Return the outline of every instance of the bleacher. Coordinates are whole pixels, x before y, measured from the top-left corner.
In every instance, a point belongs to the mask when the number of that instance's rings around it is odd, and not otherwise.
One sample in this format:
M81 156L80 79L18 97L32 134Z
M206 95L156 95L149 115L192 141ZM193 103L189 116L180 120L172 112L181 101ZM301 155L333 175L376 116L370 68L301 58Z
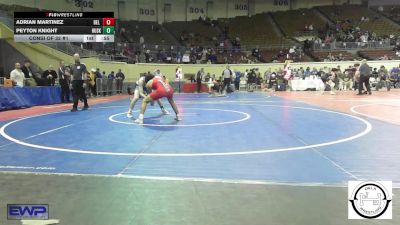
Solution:
M322 51L318 52L314 52L312 53L315 59L316 57L317 61L319 61L321 62L329 58L329 54L335 58L341 58L343 62L343 60L348 61L352 61L354 58L354 56L350 53L346 51Z
M323 6L318 8L333 21L338 21L349 20L354 27L359 26L361 30L375 32L379 36L383 36L393 34L399 34L399 27L391 23L377 13L370 10L368 8L357 5L345 5L341 6ZM370 19L369 21L361 22L362 17Z
M371 60L380 60L384 58L385 56L390 60L396 59L396 60L400 59L400 57L396 56L395 52L391 49L379 49L377 50L363 50L358 52L359 55L364 58Z
M379 7L374 7L373 9L379 13L384 15L394 21L398 23L400 23L400 6L396 5L398 6L390 5L386 5L388 6L382 6L382 10L379 9Z
M392 34L400 35L400 27L382 16L382 14L395 21L400 21L400 6L385 6L383 10L376 7L371 9L358 5L341 5L339 6L321 6L311 9L301 9L258 14L251 16L242 16L226 19L218 19L218 22L208 20L180 21L168 22L161 25L156 22L140 21L118 21L118 28L116 32L116 44L102 44L90 43L82 47L109 54L118 54L129 50L129 57L134 58L136 51L139 47L140 37L144 37L144 43L153 55L162 50L168 50L172 46L176 49L184 49L180 44L187 46L215 47L224 40L226 34L232 43L237 37L242 48L229 49L215 49L218 63L224 63L226 59L230 62L256 61L267 62L277 61L282 62L286 60L288 47L295 45L290 39L305 34L305 25L312 25L315 33L321 28L325 28L325 21L317 14L317 9L333 21L350 21L351 27L360 27L361 31L367 31L374 32L380 37ZM346 51L339 51L331 49L312 53L311 57L304 55L295 61L325 61L330 53L335 58L339 57L344 60L353 60L354 56ZM368 59L380 59L385 56L390 59L399 59L391 49L370 50L375 45L368 45L358 52L359 56ZM0 4L0 12L6 13L16 11L41 11L35 8L16 5ZM255 61L248 53L255 47L261 49L260 56ZM274 26L275 21L286 37L282 37ZM79 52L80 46L73 46L73 52ZM361 17L368 18L368 21L361 22ZM51 47L61 50L57 44ZM279 54L282 49L284 54ZM390 47L385 45L384 49ZM299 41L303 41L300 36ZM391 40L392 44L396 42Z
M277 57L280 52L282 50L278 49L273 49L269 50L261 51L261 57L264 62L272 62L275 57L276 57L278 58L276 59L280 62L284 61L283 57Z
M183 45L190 46L200 46L209 47L214 46L218 39L220 33L216 27L212 26L201 21L196 20L194 21L190 21L186 22L182 21L170 22L164 24L164 27L168 29L168 31L172 33L177 40L181 41ZM185 41L181 40L181 36L185 36Z
M316 31L325 25L325 22L311 9L300 9L298 10L284 11L276 12L272 14L278 24L283 31L286 35L292 37L297 36L297 33L301 32L305 32L305 25L313 24L313 30Z
M116 35L121 37L122 41L126 42L130 42L139 43L140 36L143 36L144 40L144 44L168 45L175 45L177 44L163 29L159 24L155 22L141 21L120 21L120 33ZM125 29L125 32L121 31L121 29Z
M247 55L244 53L220 53L218 54L217 55L217 63L220 64L224 64L229 62L231 63L235 63L239 64L241 61L241 57Z
M288 57L288 49L268 49L270 50L265 50L261 51L261 59L263 62L270 63L275 61L276 62L284 63L287 59L288 61L287 55ZM301 54L297 54L294 56L292 55L291 57L289 54L289 59L297 62L309 62L314 60L310 57L304 54L300 55Z
M240 16L235 18L224 20L220 20L220 25L224 30L226 26L228 30L228 35L233 41L236 37L240 38L241 45L250 46L268 46L275 45L277 46L288 43L285 39L281 37L275 32L271 21L267 14L258 14L251 17L245 16Z

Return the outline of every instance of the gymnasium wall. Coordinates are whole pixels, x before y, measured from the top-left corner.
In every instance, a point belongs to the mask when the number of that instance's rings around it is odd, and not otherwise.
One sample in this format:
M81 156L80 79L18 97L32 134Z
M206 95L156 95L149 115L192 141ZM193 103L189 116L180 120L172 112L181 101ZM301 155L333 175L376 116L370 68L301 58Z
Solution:
M369 5L372 6L378 6L393 5L399 5L399 1L397 0L369 0Z
M100 68L102 72L104 69L108 74L111 70L116 71L121 68L128 80L134 80L138 78L140 73L144 73L148 71L152 72L157 69L158 69L171 80L175 80L175 70L178 65L176 64L127 64L121 63L101 62L93 58L83 60L89 68ZM192 64L182 64L181 66L183 70L184 74L196 74L200 68L204 68L206 73L215 74L218 78L226 67L226 65L220 64L201 65ZM353 65L357 62L351 61L347 61L343 62L320 62L298 63L291 64L292 68L308 67L312 68L315 67L318 69L325 67L331 68L340 65L342 69L346 68L351 65ZM247 69L258 68L263 74L267 69L276 70L283 68L283 63L270 63L268 64L242 64L230 65L231 69L243 72ZM378 68L382 65L389 69L400 65L400 60L393 60L391 61L369 61L368 63L371 67Z
M165 21L186 21L198 19L201 15L205 15L213 19L222 18L228 18L246 15L251 15L264 12L281 11L293 9L306 8L323 5L341 4L349 2L353 4L360 4L363 0L206 0L117 0L24 0L0 0L0 4L19 5L43 9L61 11L114 11L115 17L125 20L156 21L162 23Z

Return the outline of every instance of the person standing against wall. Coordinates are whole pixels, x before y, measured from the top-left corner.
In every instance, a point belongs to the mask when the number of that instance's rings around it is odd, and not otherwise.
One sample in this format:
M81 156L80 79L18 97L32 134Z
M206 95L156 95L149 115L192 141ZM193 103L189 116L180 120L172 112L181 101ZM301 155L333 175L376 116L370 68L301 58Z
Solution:
M108 95L112 95L113 91L113 86L114 88L113 84L115 79L114 71L110 71L112 72L108 75L108 80L107 85Z
M69 68L66 67L64 61L60 61L60 66L58 70L59 83L61 87L61 101L62 103L66 102L70 102L70 78L70 72Z
M120 93L118 94L122 93L123 83L123 82L125 78L124 72L123 74L121 71L121 69L119 69L115 76L116 78L117 93Z
M86 65L80 62L80 57L78 53L75 53L73 57L74 57L74 59L75 63L71 65L72 80L73 96L73 107L70 112L76 112L77 110L78 102L81 98L84 102L84 106L81 110L86 110L89 108L87 100L85 91L88 71L87 70Z
M90 90L89 92L90 94L88 95L97 96L96 85L97 85L96 78L96 69L94 68L92 68L89 74L89 78L88 81Z
M235 81L234 79L235 89L237 91L239 91L240 82L241 76L241 72L239 71L235 71Z
M197 73L196 77L197 89L197 93L201 93L201 88L202 80L204 76L204 68L201 68Z

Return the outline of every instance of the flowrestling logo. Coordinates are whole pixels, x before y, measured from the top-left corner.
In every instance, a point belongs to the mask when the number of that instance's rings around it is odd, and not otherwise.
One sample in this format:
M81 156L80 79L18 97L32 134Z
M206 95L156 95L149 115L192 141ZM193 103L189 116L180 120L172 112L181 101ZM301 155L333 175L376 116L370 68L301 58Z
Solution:
M24 219L29 220L48 220L49 218L49 205L45 204L8 204L7 207L7 219L10 220L22 220Z
M348 219L392 219L392 181L363 182L365 181L349 181L348 186L348 196L349 200L348 205Z

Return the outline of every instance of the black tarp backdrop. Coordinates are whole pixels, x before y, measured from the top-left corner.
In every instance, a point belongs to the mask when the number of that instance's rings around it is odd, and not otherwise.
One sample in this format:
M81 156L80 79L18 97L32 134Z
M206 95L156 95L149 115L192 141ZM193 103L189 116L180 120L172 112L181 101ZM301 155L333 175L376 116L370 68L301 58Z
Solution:
M27 58L11 46L4 40L0 40L0 77L9 77L10 73L14 68L15 67L15 63L17 62L21 63L22 66L25 60ZM33 72L39 72L39 68L36 65L32 64L32 68ZM55 67L59 65L54 65Z

